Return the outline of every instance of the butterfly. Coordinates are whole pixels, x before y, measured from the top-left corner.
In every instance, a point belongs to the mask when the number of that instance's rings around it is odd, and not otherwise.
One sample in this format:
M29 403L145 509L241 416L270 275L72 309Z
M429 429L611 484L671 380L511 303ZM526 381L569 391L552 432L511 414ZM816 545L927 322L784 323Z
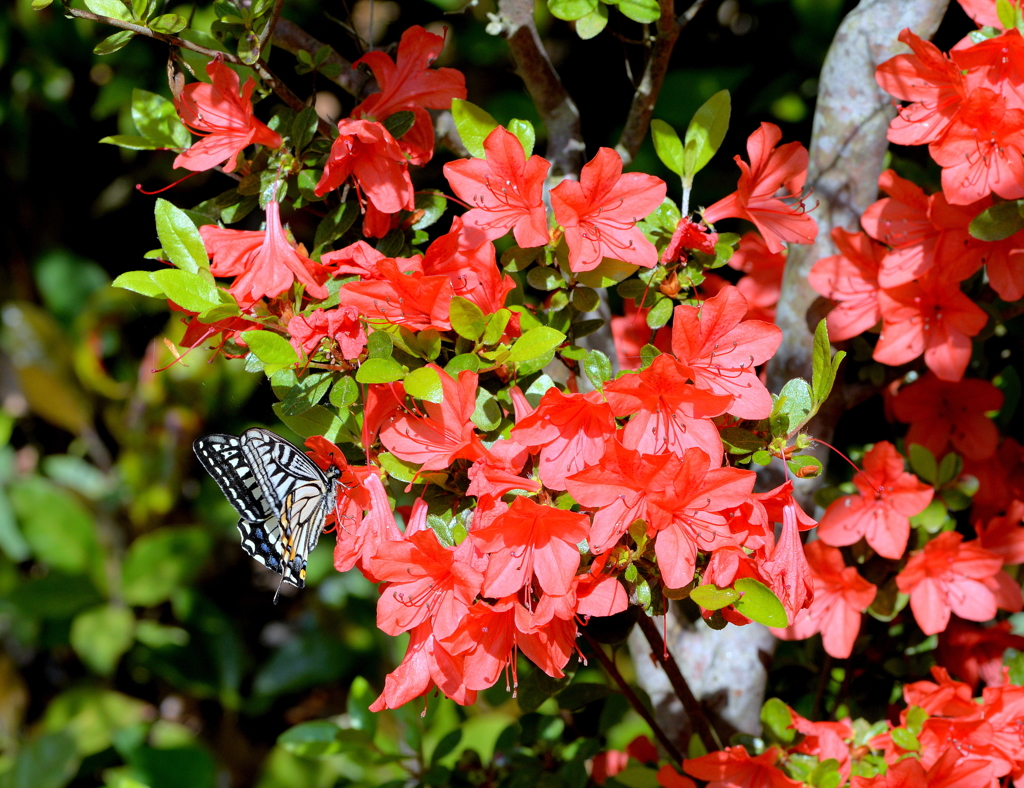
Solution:
M308 554L317 544L326 517L335 506L340 469L333 466L324 472L292 443L264 429L252 428L238 436L219 434L205 435L192 444L197 457L219 486L240 517L238 524L243 549L250 556L282 576L281 583L304 587Z

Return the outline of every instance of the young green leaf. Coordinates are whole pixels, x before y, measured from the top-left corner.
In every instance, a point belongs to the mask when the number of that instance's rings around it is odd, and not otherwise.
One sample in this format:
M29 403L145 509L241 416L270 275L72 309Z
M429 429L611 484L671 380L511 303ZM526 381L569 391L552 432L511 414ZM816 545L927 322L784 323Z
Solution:
M524 333L513 345L507 359L508 363L518 363L527 362L544 356L552 352L566 340L565 334L547 326L539 326Z
M691 591L690 598L698 605L707 610L718 610L736 602L740 597L740 593L732 588L719 588L711 584L699 585Z
M598 5L598 0L549 0L548 5L551 14L557 18L566 21L574 21L579 19L596 10Z
M834 384L839 367L846 355L845 351L837 351L833 357L827 330L826 320L822 319L815 330L812 355L812 414L816 412L828 397Z
M684 171L684 153L683 144L675 130L668 123L654 118L651 122L651 133L656 152L659 158L670 170L678 175L682 176Z
M535 143L536 134L532 123L526 120L516 119L512 119L507 126L507 130L513 133L519 140L523 147L525 156L528 158L532 155Z
M683 156L683 174L684 181L692 182L693 176L707 164L719 148L728 129L731 111L731 98L728 90L723 90L716 93L697 110L686 131Z
M157 233L163 249L172 263L181 270L196 273L200 270L209 268L208 256L202 239L194 223L184 212L165 200L158 198L155 208Z
M784 607L778 598L767 586L752 578L739 578L734 584L735 589L743 595L734 604L735 609L745 616L764 625L774 627L785 627L789 624Z
M290 343L281 336L271 331L256 330L242 332L241 337L254 355L265 364L269 375L278 369L298 363L298 355Z
M428 367L422 367L411 372L404 378L404 387L407 394L415 398L435 403L443 402L443 390L440 377L436 370Z
M1008 200L991 206L983 211L971 221L968 229L971 236L980 240L991 242L1002 240L1009 237L1024 228L1024 216L1020 211L1024 206L1024 200Z
M492 116L480 107L462 99L453 99L451 110L456 129L463 144L473 157L485 158L483 143L486 138L499 124Z

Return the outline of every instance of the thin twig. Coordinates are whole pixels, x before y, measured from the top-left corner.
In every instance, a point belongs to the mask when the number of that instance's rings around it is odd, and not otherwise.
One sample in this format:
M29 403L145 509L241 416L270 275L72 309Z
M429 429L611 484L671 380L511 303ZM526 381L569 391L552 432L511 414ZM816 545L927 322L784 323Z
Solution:
M317 39L289 20L282 18L278 23L273 35L273 44L294 55L301 51L307 51L312 57L324 47L328 46L328 54L321 65L337 65L339 69L338 77L327 77L335 84L357 99L361 99L370 80L366 72L362 70L353 69L351 62L338 54L335 50Z
M638 617L639 626L650 646L652 655L661 665L683 706L695 731L700 738L708 752L712 752L722 747L700 703L693 694L674 657L668 649L653 619L641 613Z
M583 140L578 109L562 83L544 48L534 21L535 0L500 0L498 5L503 25L503 34L507 41L517 69L548 131L546 158L552 163L548 181L558 182L567 177L577 178L581 169L585 146Z
M271 14L259 36L258 41L258 50L262 55L263 49L273 33L276 26L279 20L283 5L285 0L275 0Z
M708 0L695 0L685 12L677 17L674 8L674 0L659 0L661 13L656 25L656 31L643 74L635 92L625 124L616 149L626 164L632 161L639 149L647 133L669 64L674 47L682 31Z
M650 712L619 672L613 660L606 655L601 644L595 640L585 629L580 629L581 633L590 645L595 656L607 673L615 682L627 700L640 716L650 727L655 736L672 759L678 764L682 764L682 754L676 746L669 738Z
M308 105L300 98L261 61L251 65L232 54L202 46L173 35L158 33L143 25L99 15L85 10L64 6L67 15L108 25L120 29L130 31L138 35L165 42L169 45L201 54L211 58L219 56L227 63L252 68L267 84L279 98L295 111L300 111ZM331 137L332 126L321 119L319 123L319 131L326 136Z

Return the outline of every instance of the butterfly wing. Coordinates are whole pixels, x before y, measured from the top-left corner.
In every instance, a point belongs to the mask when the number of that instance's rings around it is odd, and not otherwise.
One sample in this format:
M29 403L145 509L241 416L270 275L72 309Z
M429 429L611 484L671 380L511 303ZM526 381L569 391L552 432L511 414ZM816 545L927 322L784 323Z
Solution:
M335 504L335 475L328 476L300 450L289 442L266 430L255 428L245 432L240 438L241 449L265 498L268 510L276 515L279 526L277 549L282 566L280 570L285 581L302 588L304 584L308 553L316 546L326 517Z
M212 434L197 439L192 446L203 467L208 471L240 516L237 526L240 533L242 546L245 553L279 574L284 573L284 565L281 559L281 542L282 532L277 513L269 505L251 464L243 452L241 439L235 436L220 434Z

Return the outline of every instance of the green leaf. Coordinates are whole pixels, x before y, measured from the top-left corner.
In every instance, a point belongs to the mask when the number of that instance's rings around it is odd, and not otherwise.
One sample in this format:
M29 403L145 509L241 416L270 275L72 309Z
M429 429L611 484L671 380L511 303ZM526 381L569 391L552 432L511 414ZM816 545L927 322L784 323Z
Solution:
M646 316L648 327L655 330L667 325L672 316L675 304L672 299L661 297L651 308Z
M707 164L720 147L728 129L731 112L731 98L728 90L721 90L713 95L699 108L690 122L685 135L683 159L683 179L692 183L693 176Z
M904 750L915 752L920 749L920 744L918 738L910 731L903 727L892 728L890 735L894 744Z
M309 106L297 113L291 123L289 135L296 155L306 148L316 134L318 129L319 118L314 107Z
M431 766L435 765L442 759L453 752L461 742L463 736L463 732L461 728L456 728L445 735L438 743L431 755L430 760Z
M736 602L740 597L740 593L732 588L720 588L712 584L704 584L693 589L690 594L690 598L701 607L708 610L718 610Z
M576 275L577 282L587 287L598 289L608 288L625 280L638 270L637 266L608 258L603 258L601 263L595 268L589 271L581 272ZM630 280L639 284L642 292L643 285L636 280Z
M165 146L138 135L112 135L100 139L99 142L105 144L110 144L131 150L155 150Z
M179 269L193 273L209 268L208 256L202 239L194 223L184 212L165 200L157 198L155 213L157 232L161 245L169 260Z
M335 754L341 751L344 747L338 736L340 729L338 725L327 720L315 720L302 723L287 730L279 736L278 743L284 750L294 755L304 758L319 758Z
M386 257L395 257L399 255L405 243L405 235L401 228L394 228L387 233L384 238L380 239L375 247L377 251Z
M603 352L596 350L592 350L587 353L583 366L586 375L595 389L601 389L604 383L611 379L612 375L612 368L609 358Z
M5 490L0 486L0 549L13 563L19 563L28 559L31 555L30 547L18 528L13 508Z
M351 227L359 215L358 204L354 201L350 201L341 204L330 211L320 222L317 228L314 239L314 249L318 250L325 245L332 243L346 233Z
M745 454L765 448L765 441L749 431L741 428L732 427L721 430L720 434L727 451L731 454Z
M544 291L551 291L565 287L565 280L561 271L557 268L545 266L537 266L530 269L527 273L527 283L533 288Z
M571 302L574 308L581 313L588 313L596 310L600 304L600 296L594 289L587 287L577 287L572 290Z
M79 768L80 758L76 750L75 743L67 731L61 731L32 738L20 744L12 763L8 763L0 779L4 788L64 788L74 777Z
M1007 238L1024 228L1024 215L1020 212L1024 204L1024 200L1012 200L998 203L984 210L970 222L969 232L973 237L983 241L993 242L1002 240Z
M396 140L404 136L412 127L415 123L416 117L412 111L404 110L392 114L382 122L385 127Z
M796 455L787 460L787 464L791 471L799 478L812 478L818 476L823 470L822 463L817 458L810 455Z
M511 318L511 311L504 307L488 317L487 324L480 341L486 346L495 345L500 341Z
M770 698L763 705L760 715L765 731L771 739L785 745L792 744L795 739L796 732L793 726L793 718L791 709L782 701L777 698Z
M356 381L360 383L388 383L400 380L406 375L401 365L393 359L370 358L365 361L356 372Z
M462 371L467 370L474 372L478 371L480 367L480 357L474 354L469 353L458 355L452 358L444 368L446 372L454 378Z
M196 273L178 269L163 269L151 273L152 280L172 302L189 311L199 313L220 306L221 302L217 287L208 279Z
M345 375L336 382L330 392L329 400L332 405L338 408L347 408L354 404L357 400L359 395L359 388L353 377L349 375Z
M458 335L476 343L484 332L488 321L482 310L475 303L456 295L451 301L450 310L450 323Z
M833 358L827 330L826 319L819 322L814 334L812 357L812 400L815 412L828 397L834 384L840 363L845 357L846 353L842 351L837 352Z
M572 683L556 695L559 708L572 711L578 710L594 702L601 700L613 694L612 688L604 684L584 682Z
M134 641L135 618L131 610L123 606L101 605L78 614L72 622L70 633L70 643L83 662L100 675L111 675L122 657Z
M513 364L525 362L544 357L552 352L566 340L565 334L547 326L541 326L528 330L514 343L506 360Z
M456 129L463 144L473 157L486 158L483 143L486 138L499 124L491 115L478 106L462 99L453 99L451 110Z
M147 26L155 32L170 35L177 33L186 27L188 23L185 18L177 14L171 13L158 16L148 22Z
M368 708L372 705L378 694L366 679L360 675L351 681L348 694L347 707L348 718L352 729L366 732L371 741L376 731L378 716Z
M120 275L113 281L112 286L136 292L149 297L165 298L163 291L155 282L152 277L152 272L146 271L130 271Z
M620 0L617 4L618 9L628 18L634 21L642 24L656 22L660 16L660 8L658 0Z
M933 454L926 448L919 444L911 444L908 451L909 458L912 470L923 480L931 484L935 484L938 477L938 464Z
M78 753L83 757L101 752L111 746L117 733L143 722L152 711L152 707L146 703L118 692L97 687L78 686L62 693L52 700L46 709L42 723L44 731L54 733L62 731L72 736Z
M575 28L576 32L580 39L587 40L594 38L605 28L608 22L608 10L605 4L599 3L597 8L593 11L577 20Z
M378 457L378 462L388 475L402 482L409 483L415 479L420 466L417 464L405 461L398 458L388 452L382 452Z
M383 331L375 331L368 336L367 347L368 358L373 359L390 359L394 350L394 340L391 335Z
M998 20L1004 29L1011 30L1016 27L1017 17L1017 13L1013 3L1009 0L996 0L996 11Z
M434 368L424 367L412 371L404 378L404 387L407 394L413 397L435 403L441 403L443 399L443 390L440 375Z
M132 9L120 0L84 0L86 7L93 13L102 16L123 21L133 21Z
M489 432L499 427L501 423L502 413L495 396L483 387L477 389L475 408L470 418L474 425L485 432Z
M263 363L265 371L269 375L283 368L292 366L299 361L298 355L290 343L281 336L271 331L257 330L241 332L241 338L258 360Z
M277 403L272 406L273 411L286 426L302 438L306 438L316 435L321 435L335 443L344 426L343 422L335 413L321 405L317 405L296 416L290 416L282 412L281 403Z
M415 210L424 212L412 225L412 230L423 230L435 224L445 212L448 202L443 193L436 190L427 190L415 193Z
M110 35L93 48L94 55L106 55L111 54L123 48L135 35L133 31L124 30Z
M559 19L566 21L575 21L595 11L598 6L598 0L548 0L548 6L552 15Z
M767 626L782 628L789 625L786 613L782 604L775 594L766 586L753 578L741 578L735 581L734 588L743 595L734 604L735 609L744 616Z
M245 65L252 66L258 61L261 53L260 50L259 37L250 31L239 36L236 52L239 58Z
M123 600L130 605L151 607L167 600L178 590L187 586L198 576L212 548L212 542L208 533L199 527L177 528L163 527L137 537L131 544L125 557L122 569Z
M683 144L675 130L669 124L655 118L651 123L651 132L656 152L659 158L670 170L678 175L682 175L684 170L684 157Z
M949 518L948 510L946 506L940 498L933 498L926 508L917 514L910 517L909 520L912 526L924 528L929 534L937 534L942 530Z
M786 383L774 405L769 421L773 437L789 437L808 421L813 409L813 404L810 386L801 378L793 378Z
M327 372L306 374L295 386L291 387L281 403L281 412L288 416L298 416L320 403L330 387L332 382L332 374Z
M948 452L942 459L937 471L936 484L940 486L952 481L960 476L963 468L963 462L959 455L954 452Z
M36 559L51 568L75 574L95 574L102 571L102 553L92 513L81 504L78 499L51 482L38 476L27 476L13 482L8 489L11 504L19 522L21 533L30 546Z
M31 5L32 10L42 10L46 8L51 4L52 4L53 0L32 0Z
M534 148L536 136L534 127L530 121L518 119L512 119L506 128L517 137L523 147L526 158L531 156Z

